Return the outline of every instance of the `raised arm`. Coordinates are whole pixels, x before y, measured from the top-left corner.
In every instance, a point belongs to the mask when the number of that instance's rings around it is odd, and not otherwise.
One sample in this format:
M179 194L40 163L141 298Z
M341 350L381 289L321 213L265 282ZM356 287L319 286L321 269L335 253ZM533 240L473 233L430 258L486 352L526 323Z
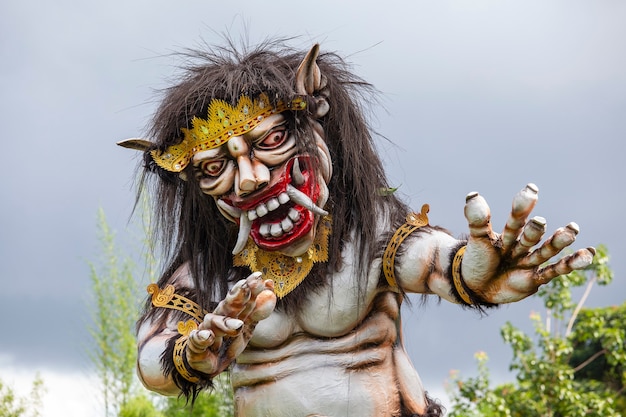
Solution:
M502 233L492 231L490 210L484 198L477 193L470 193L466 199L465 214L469 227L469 237L467 241L456 240L441 230L429 228L419 231L411 240L407 239L406 250L396 266L398 283L405 291L423 293L434 293L450 301L468 305L488 305L515 302L535 293L539 287L555 277L589 265L595 253L595 248L581 249L552 263L542 266L574 242L579 230L575 222L559 229L539 246L546 229L546 220L538 216L527 220L537 201L538 189L534 184L528 184L513 200L512 210Z
M183 264L161 288L152 283L147 289L152 295L152 308L140 321L138 333L138 375L146 388L165 395L176 395L182 392L187 395L199 389L210 386L212 378L224 370L245 348L257 323L270 315L274 308L276 301L271 280L263 280L258 272L236 283L222 302L210 313L201 310L193 299L195 292L187 266Z

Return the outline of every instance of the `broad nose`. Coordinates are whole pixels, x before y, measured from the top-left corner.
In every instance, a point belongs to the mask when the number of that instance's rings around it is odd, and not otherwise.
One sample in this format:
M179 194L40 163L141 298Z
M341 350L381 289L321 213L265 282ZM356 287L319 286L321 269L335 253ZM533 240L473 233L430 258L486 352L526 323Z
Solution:
M229 140L228 145L229 151L236 161L237 165L237 172L234 186L236 195L242 196L250 193L262 188L270 182L270 173L268 168L261 162L253 157L247 141L241 137L235 137Z
M235 190L238 195L242 196L263 188L270 182L270 173L268 168L261 162L253 158L241 156L237 158L238 171L235 182Z

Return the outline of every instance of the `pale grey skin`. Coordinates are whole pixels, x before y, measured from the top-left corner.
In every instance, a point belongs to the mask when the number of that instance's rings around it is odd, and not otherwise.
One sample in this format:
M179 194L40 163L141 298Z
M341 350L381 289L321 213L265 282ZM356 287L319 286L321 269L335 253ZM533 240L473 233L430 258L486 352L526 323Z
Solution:
M347 242L343 254L343 269L332 276L333 285L307 297L293 315L274 309L276 302L272 283L256 273L236 284L228 296L213 313L207 314L197 331L192 332L186 355L192 368L215 376L230 366L237 416L360 416L399 416L402 402L406 411L422 414L426 406L422 384L398 338L396 323L400 307L397 292L379 283L381 259L374 260L370 266L363 302L357 302L357 278L353 272L356 256L354 242ZM558 276L590 265L595 252L593 248L582 249L546 267L539 267L574 242L579 229L574 222L559 230L536 249L546 230L546 221L538 216L526 221L537 201L537 187L530 184L514 197L511 214L501 235L492 231L488 203L477 193L470 193L466 200L465 213L469 226L469 238L461 269L465 284L484 301L497 304L515 302L535 293L539 286ZM434 231L404 241L402 254L396 258L398 284L408 293L433 294L455 303L448 274L451 252L459 247L459 241L444 232ZM154 391L167 395L177 395L180 391L161 369L160 357L168 339L177 334L177 321L170 318L166 328L159 330L151 319L141 323L138 335L139 343L138 371L144 385ZM254 191L261 181L267 181L264 168L257 162L232 165L232 175L219 187L201 185L204 192L217 200L231 192L242 196ZM317 51L313 50L301 65L297 82L301 94L313 94L323 88L323 82L315 61ZM278 117L235 140L250 146L281 122ZM322 140L317 140L322 166L319 182L327 184L332 173L329 155ZM168 281L176 287L194 288L188 266L183 264ZM303 254L314 239L314 232L281 251L292 256ZM317 221L322 214L328 193L324 189L314 209ZM216 156L215 152L195 154L194 163L198 166ZM223 214L231 219L242 214L218 202ZM503 258L511 258L509 270L495 271ZM381 211L378 229L382 233L390 228ZM236 158L232 148L224 147L216 152L225 152ZM225 337L232 339L227 350L223 349ZM329 107L319 106L323 114Z

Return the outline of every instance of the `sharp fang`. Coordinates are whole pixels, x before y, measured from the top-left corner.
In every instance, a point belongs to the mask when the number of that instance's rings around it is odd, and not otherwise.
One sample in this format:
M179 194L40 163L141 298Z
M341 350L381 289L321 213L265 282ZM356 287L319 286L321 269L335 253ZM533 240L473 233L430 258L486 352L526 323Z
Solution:
M290 208L288 213L288 217L293 221L291 222L297 222L300 218L300 213L296 210L294 208Z
M256 212L259 217L262 217L266 215L269 211L266 205L262 203L256 207Z
M291 200L296 203L306 208L314 213L319 215L324 216L328 214L328 212L318 207L308 196L291 185L287 185L287 192Z
M280 223L274 223L276 224L272 224L270 228L270 232L273 237L278 237L282 235L283 233Z
M231 206L224 201L218 198L217 203L218 207L220 208L230 216L234 219L242 217L241 216L242 211L239 209L235 207Z
M285 204L290 201L289 197L287 193L283 192L284 193L279 194L278 199L279 203L281 204Z
M243 250L246 245L251 229L252 224L247 215L246 212L242 212L240 219L239 232L236 244L231 254L237 254Z
M280 204L278 200L279 199L273 198L266 202L266 205L269 211L273 211L280 207Z
M298 186L304 184L305 180L304 176L301 171L299 164L299 160L300 159L296 158L293 165L292 170L292 178L294 183Z
M282 220L280 224L282 229L284 232L288 232L293 229L293 225L294 226L292 222L289 218L286 218Z

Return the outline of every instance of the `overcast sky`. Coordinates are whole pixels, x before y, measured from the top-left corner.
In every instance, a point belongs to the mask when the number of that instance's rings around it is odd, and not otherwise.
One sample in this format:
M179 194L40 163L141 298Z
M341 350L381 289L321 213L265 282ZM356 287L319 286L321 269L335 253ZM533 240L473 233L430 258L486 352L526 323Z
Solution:
M626 297L626 272L624 228L621 218L625 207L626 66L626 3L619 1L364 1L270 2L154 1L12 1L0 3L0 132L5 160L1 165L0 246L0 378L11 381L40 370L56 396L68 384L90 374L86 350L89 340L85 325L88 320L89 260L97 260L96 213L102 206L123 245L134 246L127 224L134 200L133 180L136 160L133 152L114 146L117 140L141 135L155 107L154 90L166 86L176 64L167 54L180 48L197 46L202 38L209 43L220 42L219 32L229 31L234 38L248 37L252 43L271 36L300 36L293 44L304 49L319 41L323 51L337 51L354 63L354 71L381 90L383 107L374 108L373 126L394 144L380 140L391 181L416 209L429 202L431 223L445 226L457 237L466 232L463 208L466 193L478 190L492 206L494 226L500 230L508 214L512 196L528 182L536 183L541 191L535 214L547 218L549 232L574 220L582 228L575 248L605 243L609 248L616 277L611 287L595 289L588 303L594 306L622 303ZM429 392L441 393L450 368L468 375L475 369L473 354L480 349L488 352L492 374L506 380L511 350L500 341L499 328L507 319L528 330L530 310L540 311L541 304L532 299L498 309L485 319L454 306L433 302L404 311L404 325L407 348ZM48 397L46 416L56 416L58 404ZM58 415L85 415L79 405ZM83 387L84 399L96 394Z

